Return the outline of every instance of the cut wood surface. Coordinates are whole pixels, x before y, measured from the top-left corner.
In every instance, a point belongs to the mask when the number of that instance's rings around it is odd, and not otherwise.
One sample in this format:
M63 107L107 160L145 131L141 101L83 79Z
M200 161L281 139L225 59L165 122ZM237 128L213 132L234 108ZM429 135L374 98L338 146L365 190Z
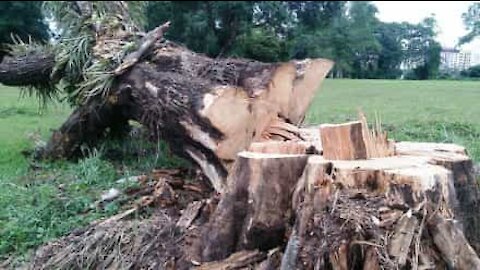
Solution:
M323 155L326 159L339 160L344 160L367 159L367 152L363 135L363 127L360 121L341 124L324 124L320 126L320 131L323 150Z
M278 64L269 64L233 59L211 59L171 44L168 44L156 49L151 61L155 63L155 67L142 63L137 64L128 75L124 77L119 87L125 89L140 89L132 92L133 99L139 104L137 115L142 115L140 122L157 131L170 145L174 152L191 160L200 166L218 192L222 192L225 186L225 181L230 165L235 159L237 153L247 149L252 142L264 140L265 132L275 135L286 136L288 140L295 136L294 125L288 124L298 120L299 116L296 112L293 120L289 118L289 105L292 99L303 95L302 89L293 86L307 80L317 88L332 65L331 61L320 59L304 60L300 66L294 61ZM316 76L300 76L300 74L316 74Z
M263 153L280 154L278 153L287 154L307 154L307 149L305 145L298 142L286 141L267 141L265 142L256 142L251 144L248 149L249 152Z
M387 139L387 134L378 127L372 130L368 126L365 116L360 112L360 120L341 124L326 124L320 125L320 138L322 142L321 145L323 151L323 155L326 159L339 160L349 160L385 157L394 155L394 142Z

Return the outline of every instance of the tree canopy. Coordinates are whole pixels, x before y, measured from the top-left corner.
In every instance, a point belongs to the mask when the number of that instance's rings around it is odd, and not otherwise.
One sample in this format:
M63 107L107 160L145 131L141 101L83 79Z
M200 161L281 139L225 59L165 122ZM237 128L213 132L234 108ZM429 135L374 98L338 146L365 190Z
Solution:
M466 28L469 32L464 36L460 39L459 44L463 44L467 43L471 41L476 37L480 35L480 3L475 3L471 4L466 12L462 14L463 21Z
M150 29L167 20L172 21L172 28L167 34L168 38L184 44L195 51L205 53L211 57L226 56L244 57L267 62L278 61L295 58L320 57L331 58L336 64L331 76L358 78L398 78L402 75L401 64L407 63L411 70L409 77L424 79L434 77L438 69L440 46L434 39L436 35L434 18L428 18L420 24L398 23L383 23L376 18L377 9L371 2L365 1L253 1L249 2L243 1L218 2L214 1L193 2L173 1L154 1L147 4L147 28Z

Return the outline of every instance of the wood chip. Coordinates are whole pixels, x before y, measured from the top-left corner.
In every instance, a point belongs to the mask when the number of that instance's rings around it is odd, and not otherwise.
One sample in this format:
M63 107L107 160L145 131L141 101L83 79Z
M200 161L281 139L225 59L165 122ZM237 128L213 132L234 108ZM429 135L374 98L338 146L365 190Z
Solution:
M184 230L188 229L193 222L195 220L204 204L203 201L195 201L189 204L188 204L187 208L183 211L182 215L178 221L177 220L176 226Z

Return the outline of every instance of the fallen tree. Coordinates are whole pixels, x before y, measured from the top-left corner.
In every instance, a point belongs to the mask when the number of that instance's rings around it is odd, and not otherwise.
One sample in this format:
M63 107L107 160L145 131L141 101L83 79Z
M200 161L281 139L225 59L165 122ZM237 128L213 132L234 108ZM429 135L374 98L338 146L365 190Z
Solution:
M274 136L290 139L299 136L295 132L297 126L302 123L307 109L316 90L333 65L328 59L310 59L280 63L265 63L244 59L212 59L193 52L184 47L162 39L162 35L169 28L167 23L145 34L137 42L136 49L127 54L120 62L104 68L103 75L89 78L88 70L84 71L85 82L74 85L82 102L61 127L56 130L39 156L46 158L71 158L79 155L82 145L93 146L104 137L106 132L121 131L129 120L135 120L147 127L153 138L165 140L170 146L173 152L191 161L200 167L217 191L222 192L227 173L237 153L245 149L253 142ZM0 81L9 85L43 85L49 83L54 75L65 73L66 64L55 63L52 56L42 51L24 55L16 59L8 59L0 65ZM96 30L92 48L92 66L98 69L96 64L111 58L122 50L121 44L131 39L134 35L116 26L98 25L94 28L113 27L104 31ZM93 16L94 3L71 2L72 7L78 7L80 16ZM126 12L121 3L110 2L110 6ZM125 19L118 23L124 28L132 22ZM36 61L40 58L50 61ZM57 69L51 76L47 75ZM37 71L37 76L31 76ZM111 86L105 89L107 83Z
M478 206L479 200L479 188L472 169L472 163L462 146L447 144L384 141L385 136L368 136L377 132L364 131L360 133L347 133L336 140L350 147L381 145L386 143L390 146L383 152L362 147L368 153L374 153L378 157L363 159L328 159L319 154L308 154L312 141L270 141L254 143L246 150L239 153L228 177L225 192L219 195L204 193L201 188L188 188L196 192L203 192L200 198L185 192L186 186L182 181L163 177L158 178L153 198L140 202L156 202L157 213L150 218L140 221L143 231L133 229L134 221L127 220L133 209L91 226L81 234L75 233L51 243L39 249L32 261L33 268L65 269L70 268L139 268L148 265L163 269L479 269L480 263L477 253L480 241ZM324 136L331 134L332 129L344 129L360 122L328 126L329 132L322 132L323 128L308 128ZM329 155L327 148L315 143L318 152ZM131 236L120 242L119 232ZM358 150L339 148L347 154Z
M61 78L66 82L72 98L77 101L77 108L58 131L54 133L40 156L47 158L70 158L78 155L82 145L95 146L108 132L122 131L128 120L135 120L147 127L154 139L163 139L169 144L173 152L194 162L209 179L219 198L218 206L213 199L192 200L181 215L177 212L146 231L164 227L155 239L161 238L168 246L148 243L148 236L140 234L138 242L143 246L130 249L108 233L103 233L106 245L142 253L133 257L136 267L143 266L142 255L151 252L150 246L158 247L162 254L149 254L148 258L162 268L237 269L248 266L263 269L395 269L480 268L480 261L475 251L480 247L478 204L479 191L470 160L464 148L456 145L420 143L395 143L379 130L370 131L364 117L357 122L301 128L305 114L316 91L333 64L329 59L310 59L280 63L262 63L245 59L213 59L193 52L182 46L162 39L167 23L147 33L140 32L133 19L129 18L128 4L121 2L80 2L63 2L61 7L76 14L70 35L85 34L86 40L76 38L73 47L66 38L54 51L28 50L0 64L0 79L4 84L34 86L39 91L46 91ZM95 258L85 259L82 250L90 250L98 232L108 230L109 226L121 232L123 222L135 209L88 229L81 237L74 235L49 247L47 254L54 258L35 260L54 268L116 267L124 263L132 267L132 263L112 255L115 250L107 249L111 256L106 262L103 252L90 252ZM160 179L154 193L162 208L178 208L173 184ZM84 48L87 56L80 67L67 53L75 53L74 48ZM55 255L58 247L70 251L71 256Z

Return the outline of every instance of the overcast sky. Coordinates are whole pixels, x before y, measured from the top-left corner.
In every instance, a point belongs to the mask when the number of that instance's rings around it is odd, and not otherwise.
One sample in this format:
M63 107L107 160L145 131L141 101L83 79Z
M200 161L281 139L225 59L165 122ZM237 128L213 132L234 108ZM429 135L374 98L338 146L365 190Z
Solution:
M412 23L417 23L434 13L437 21L439 33L437 39L443 46L452 47L456 44L459 38L467 33L461 17L462 13L467 11L470 4L478 1L393 1L372 1L377 7L379 12L377 16L381 21L388 22L399 22L406 21ZM472 51L480 52L480 38L476 38L473 42L465 45L461 48Z

